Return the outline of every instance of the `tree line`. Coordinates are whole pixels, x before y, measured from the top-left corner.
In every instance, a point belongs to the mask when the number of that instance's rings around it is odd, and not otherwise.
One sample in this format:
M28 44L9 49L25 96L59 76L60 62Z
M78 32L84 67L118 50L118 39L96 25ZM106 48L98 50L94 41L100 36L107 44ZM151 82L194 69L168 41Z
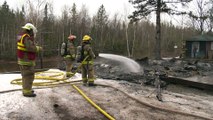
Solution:
M155 34L156 29L156 25L148 19L144 19L139 21L132 22L128 20L122 18L119 14L113 14L115 15L110 19L103 4L100 6L97 12L94 16L90 16L87 8L83 5L80 10L77 10L77 7L75 3L70 6L64 6L60 17L55 16L53 11L54 9L52 4L47 2L44 0L39 0L33 1L28 0L26 4L20 9L14 10L10 8L6 1L0 7L0 60L7 59L16 60L16 38L17 34L21 31L21 28L25 23L30 22L34 24L37 27L38 31L36 38L36 43L42 46L44 50L42 55L45 57L56 56L60 56L60 47L62 42L67 40L68 34L73 34L77 36L75 43L76 46L80 45L83 36L86 34L90 35L93 38L92 43L93 48L96 53L109 53L118 54L126 56L133 58L154 57L156 40ZM193 26L176 26L169 22L161 22L161 42L160 46L161 48L162 56L174 55L175 51L174 46L178 46L176 54L178 54L181 52L181 48L183 41L192 36L199 34L200 31Z

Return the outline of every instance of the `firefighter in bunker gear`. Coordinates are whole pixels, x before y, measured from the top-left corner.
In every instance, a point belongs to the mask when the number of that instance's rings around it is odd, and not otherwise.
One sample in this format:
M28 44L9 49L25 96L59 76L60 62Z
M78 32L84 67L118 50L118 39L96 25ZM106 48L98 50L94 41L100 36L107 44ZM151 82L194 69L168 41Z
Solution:
M88 83L89 86L94 86L94 70L93 66L95 55L93 51L91 46L91 42L92 38L88 35L86 35L83 37L81 54L83 58L81 59L85 59L86 57L86 60L82 61L82 76L83 84L86 85Z
M37 31L36 27L32 24L31 23L27 23L26 25L22 27L23 31L22 33L17 36L17 52L18 64L21 72L22 78L22 90L23 96L28 97L35 97L36 95L32 89L32 85L34 80L34 70L36 55L36 53L42 50L42 47L36 45L34 39Z
M66 56L65 54L64 59L66 63L66 77L70 77L74 74L71 72L73 65L73 64L75 60L76 55L75 50L74 41L76 38L76 36L72 35L71 34L68 38L68 41L66 46L68 46L64 49L68 49L65 51L67 51Z

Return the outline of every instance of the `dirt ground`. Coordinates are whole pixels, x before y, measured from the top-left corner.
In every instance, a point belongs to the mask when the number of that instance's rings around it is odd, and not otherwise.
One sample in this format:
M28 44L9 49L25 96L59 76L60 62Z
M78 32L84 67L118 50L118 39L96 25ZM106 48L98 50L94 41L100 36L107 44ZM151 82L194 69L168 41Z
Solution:
M98 85L93 87L83 86L80 82L75 84L93 101L115 119L120 120L213 120L213 91L202 90L186 86L170 84L163 88L162 95L162 102L156 98L156 87L151 83L153 83L151 74L153 69L148 65L152 65L155 69L157 65L159 69L163 66L163 68L168 67L171 69L181 69L179 68L175 68L163 62L147 64L145 63L141 64L144 68L143 72L135 73L131 73L131 71L123 73L123 69L120 69L123 65L116 62L109 61L105 59L96 59L96 63L95 66L97 78L95 82ZM0 74L0 80L2 84L0 86L0 120L107 120L108 118L103 115L79 94L77 90L73 88L70 84L51 88L39 89L34 88L38 96L34 98L29 98L23 97L20 90L11 92L7 92L1 93L3 91L14 89L20 89L22 86L12 85L11 86L10 81L20 76L20 74ZM73 79L80 79L81 74L77 73ZM184 75L191 75L191 72L187 71ZM181 74L178 72L170 72L170 74ZM206 74L206 71L202 69L202 72ZM201 71L200 69L196 71Z
M164 102L158 101L155 96L154 88L149 87L137 84L124 81L107 80L100 79L96 80L96 84L103 84L108 86L103 86L99 85L94 87L89 87L78 84L77 85L86 95L104 110L117 120L184 120L205 120L204 118L192 116L196 115L208 118L213 120L212 110L213 112L213 97L211 94L205 93L201 91L182 87L178 86L171 86L172 88L181 89L185 91L184 93L177 93L165 90L163 92L163 98ZM5 93L0 95L0 104L1 108L0 112L1 120L69 120L106 120L108 119L90 104L70 85L65 85L59 87L40 89L35 89L38 96L35 98L26 98L21 96L21 91ZM174 111L182 112L180 113L175 113ZM190 115L184 115L184 113L188 113ZM190 91L197 91L193 93Z

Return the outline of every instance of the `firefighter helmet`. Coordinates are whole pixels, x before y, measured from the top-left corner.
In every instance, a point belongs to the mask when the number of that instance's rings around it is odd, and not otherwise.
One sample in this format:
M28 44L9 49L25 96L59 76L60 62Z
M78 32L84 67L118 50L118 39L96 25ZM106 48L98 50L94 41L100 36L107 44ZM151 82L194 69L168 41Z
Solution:
M83 41L87 41L93 39L88 35L86 35L83 37Z
M24 29L28 30L32 30L34 35L36 35L37 31L36 27L32 24L30 23L26 23L25 26L21 27Z
M76 36L71 34L70 36L69 34L68 40L73 40L77 37Z

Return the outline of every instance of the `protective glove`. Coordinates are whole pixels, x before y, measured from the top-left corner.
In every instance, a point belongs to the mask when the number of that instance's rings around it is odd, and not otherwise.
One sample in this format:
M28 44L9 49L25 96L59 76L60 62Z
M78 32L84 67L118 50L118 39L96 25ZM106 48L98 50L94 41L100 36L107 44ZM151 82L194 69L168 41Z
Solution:
M43 50L44 49L40 46L36 46L37 52L39 52Z

